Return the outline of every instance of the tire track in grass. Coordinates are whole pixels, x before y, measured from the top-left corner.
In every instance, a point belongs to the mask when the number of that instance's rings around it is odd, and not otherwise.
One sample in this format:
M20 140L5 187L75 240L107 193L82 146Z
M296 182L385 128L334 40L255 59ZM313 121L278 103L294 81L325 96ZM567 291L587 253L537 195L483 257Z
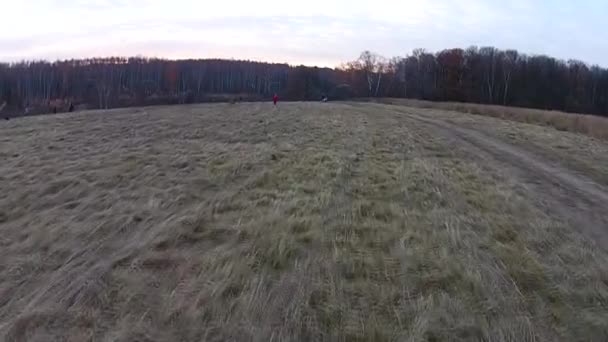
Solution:
M528 186L534 190L535 198L543 207L546 211L580 229L592 239L601 248L608 251L608 217L605 210L608 206L608 191L602 186L587 178L548 162L538 156L490 137L480 132L433 119L426 118L413 114L408 115L414 119L432 126L434 130L454 141L468 151L475 151L474 157L478 159L482 156L490 157L495 163L509 169L510 174L520 179Z

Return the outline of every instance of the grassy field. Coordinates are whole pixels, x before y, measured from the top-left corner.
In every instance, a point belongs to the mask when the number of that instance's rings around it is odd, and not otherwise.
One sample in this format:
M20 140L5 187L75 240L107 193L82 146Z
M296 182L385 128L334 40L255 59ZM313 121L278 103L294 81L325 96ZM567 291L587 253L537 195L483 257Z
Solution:
M418 108L423 108L447 111L454 111L471 114L486 116L519 122L526 123L549 126L561 131L566 131L580 133L604 140L608 140L608 118L601 117L597 116L548 110L480 104L471 103L449 102L435 102L412 99L382 98L384 99L369 99L366 101L371 101L395 105L399 105Z
M591 138L541 127L442 111L376 104L282 103L276 108L266 102L141 108L22 118L0 124L0 296L0 336L7 341L195 341L208 340L471 341L608 341L608 265L607 234L608 180L608 144Z

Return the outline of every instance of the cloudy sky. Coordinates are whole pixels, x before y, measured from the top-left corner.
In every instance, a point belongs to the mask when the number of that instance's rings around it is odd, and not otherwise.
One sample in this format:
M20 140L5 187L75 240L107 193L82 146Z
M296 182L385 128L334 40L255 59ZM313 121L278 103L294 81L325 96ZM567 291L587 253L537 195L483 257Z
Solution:
M116 55L125 56L138 55L173 58L214 57L271 61L313 65L334 66L357 57L362 50L368 49L387 56L405 55L418 46L434 52L444 48L492 45L501 48L514 48L529 54L546 54L564 59L573 58L608 67L608 0L381 0L302 0L298 1L276 0L58 0L15 1L3 2L0 24L0 61L15 61L23 59L57 59Z

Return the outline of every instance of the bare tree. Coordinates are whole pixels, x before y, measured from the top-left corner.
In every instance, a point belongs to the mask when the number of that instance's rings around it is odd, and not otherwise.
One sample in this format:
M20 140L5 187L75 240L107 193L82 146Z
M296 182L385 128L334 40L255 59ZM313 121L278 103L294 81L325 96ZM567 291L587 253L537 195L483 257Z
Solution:
M494 103L494 94L496 79L496 60L497 50L493 47L482 47L479 51L482 57L482 61L484 68L484 74L485 84L487 88L488 93L488 97L489 103Z
M474 47L465 50L451 49L433 53L420 49L415 50L406 58L397 57L390 60L368 51L363 52L357 59L338 69L290 66L281 64L216 59L171 61L144 57L122 58L100 58L46 62L23 62L0 65L0 103L6 102L4 111L23 109L41 112L48 106L57 107L64 103L74 102L106 108L116 105L134 105L170 103L178 98L181 103L192 99L205 100L204 93L241 94L259 98L274 92L291 99L308 99L317 98L338 88L347 90L348 96L366 96L370 97L391 96L426 99L511 104L539 108L577 111L604 115L608 114L608 70L578 61L567 62L546 56L528 56L512 51L503 51L490 47L478 49Z
M368 51L364 51L360 56L358 60L358 67L365 72L368 88L368 95L378 96L379 91L383 75L387 67L387 62L386 58L374 53Z
M96 86L98 95L99 103L99 108L105 109L109 109L109 104L110 96L112 93L112 86L114 75L114 69L111 65L105 64L100 64L100 75L98 75L98 79L96 81Z
M507 102L509 87L513 70L515 67L518 56L518 52L515 50L506 50L502 55L502 65L504 86L503 105L507 106Z
M196 73L196 79L197 99L200 99L201 91L201 89L206 72L206 65L201 63L198 67Z

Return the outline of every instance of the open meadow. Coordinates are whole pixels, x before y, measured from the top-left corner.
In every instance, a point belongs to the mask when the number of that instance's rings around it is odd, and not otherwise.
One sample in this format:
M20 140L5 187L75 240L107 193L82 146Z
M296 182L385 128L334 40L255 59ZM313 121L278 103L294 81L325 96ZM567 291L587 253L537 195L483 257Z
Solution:
M552 128L436 109L365 103L241 103L150 107L30 117L0 121L0 341L289 341L293 340L366 341L608 341L608 141Z

